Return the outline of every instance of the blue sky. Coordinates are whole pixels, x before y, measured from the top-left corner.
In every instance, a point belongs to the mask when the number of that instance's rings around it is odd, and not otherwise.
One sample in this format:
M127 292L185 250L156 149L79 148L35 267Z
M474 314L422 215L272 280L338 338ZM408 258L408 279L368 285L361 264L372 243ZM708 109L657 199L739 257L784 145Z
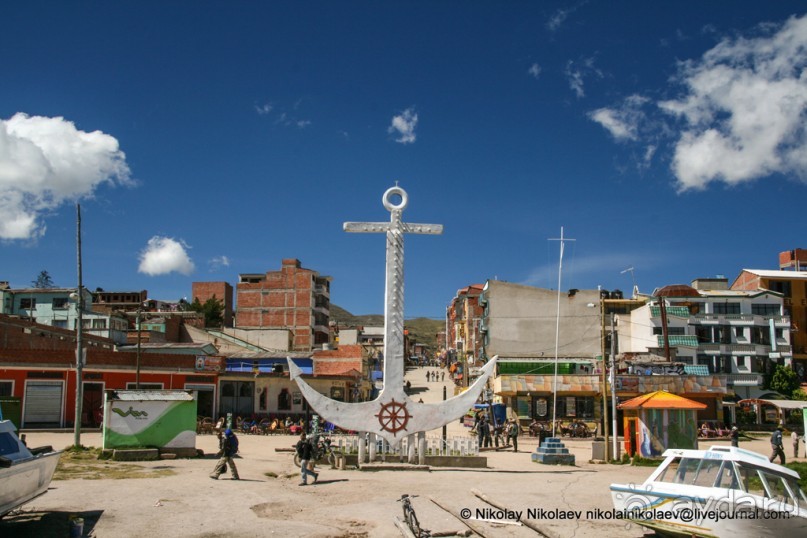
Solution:
M304 266L333 277L331 301L358 315L383 311L384 241L380 235L343 233L343 221L388 221L380 197L396 180L409 193L406 221L444 224L444 235L406 238L406 316L440 317L459 288L491 278L556 289L560 227L573 242L566 244L562 288L631 289L634 278L641 291L723 274L731 280L744 268L777 269L778 252L804 246L807 163L807 75L807 8L798 1L623 2L29 2L3 6L0 39L0 279L23 288L45 269L61 287L76 285L75 201L82 205L84 284L91 289L148 290L151 298L174 300L190 295L192 281L225 280L235 285L239 274L278 270L281 258L298 257Z

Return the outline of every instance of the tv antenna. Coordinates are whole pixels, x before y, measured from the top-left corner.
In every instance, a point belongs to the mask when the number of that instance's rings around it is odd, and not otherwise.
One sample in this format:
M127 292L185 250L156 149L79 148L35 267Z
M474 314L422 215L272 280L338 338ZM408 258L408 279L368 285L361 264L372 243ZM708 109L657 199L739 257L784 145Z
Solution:
M620 274L624 274L628 272L630 272L632 280L633 289L632 294L632 298L636 298L637 297L639 292L638 288L636 284L634 273L634 267L632 266L620 272Z

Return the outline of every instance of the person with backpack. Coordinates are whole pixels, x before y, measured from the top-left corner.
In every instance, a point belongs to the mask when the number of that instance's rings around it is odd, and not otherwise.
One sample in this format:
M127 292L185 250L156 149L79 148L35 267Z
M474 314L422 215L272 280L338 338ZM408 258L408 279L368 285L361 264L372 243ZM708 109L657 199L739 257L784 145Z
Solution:
M220 449L218 454L220 458L210 478L214 479L218 479L221 474L226 472L228 464L229 465L233 480L239 480L238 472L235 464L232 458L238 451L238 439L234 432L228 428L223 433L220 431L218 432L219 444Z
M311 443L306 437L306 433L302 433L296 447L297 454L300 458L301 476L301 480L300 486L306 486L308 474L313 476L313 483L316 483L318 479L318 474L309 469L309 464L313 458L314 448Z

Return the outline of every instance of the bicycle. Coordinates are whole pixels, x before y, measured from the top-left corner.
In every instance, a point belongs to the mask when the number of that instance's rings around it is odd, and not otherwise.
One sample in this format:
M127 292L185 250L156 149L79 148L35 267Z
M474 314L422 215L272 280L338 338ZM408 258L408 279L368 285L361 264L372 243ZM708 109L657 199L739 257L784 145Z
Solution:
M403 494L397 502L402 502L403 514L403 518L410 530L416 538L428 538L431 536L430 531L421 528L413 507L412 508L411 499L417 497L416 495Z

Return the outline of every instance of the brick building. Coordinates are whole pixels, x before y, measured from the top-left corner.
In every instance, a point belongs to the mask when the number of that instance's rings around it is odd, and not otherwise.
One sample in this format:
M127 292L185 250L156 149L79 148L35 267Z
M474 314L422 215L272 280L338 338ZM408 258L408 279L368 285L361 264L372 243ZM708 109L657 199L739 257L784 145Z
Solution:
M204 304L208 299L214 298L222 302L223 309L222 314L224 327L233 327L233 288L228 282L192 282L192 301L198 299L200 303Z
M263 274L240 274L237 286L237 303L235 324L236 328L257 329L290 329L293 333L293 351L309 351L329 343L330 277L320 275L315 271L301 267L300 261L296 259L283 259L281 271L270 271Z

